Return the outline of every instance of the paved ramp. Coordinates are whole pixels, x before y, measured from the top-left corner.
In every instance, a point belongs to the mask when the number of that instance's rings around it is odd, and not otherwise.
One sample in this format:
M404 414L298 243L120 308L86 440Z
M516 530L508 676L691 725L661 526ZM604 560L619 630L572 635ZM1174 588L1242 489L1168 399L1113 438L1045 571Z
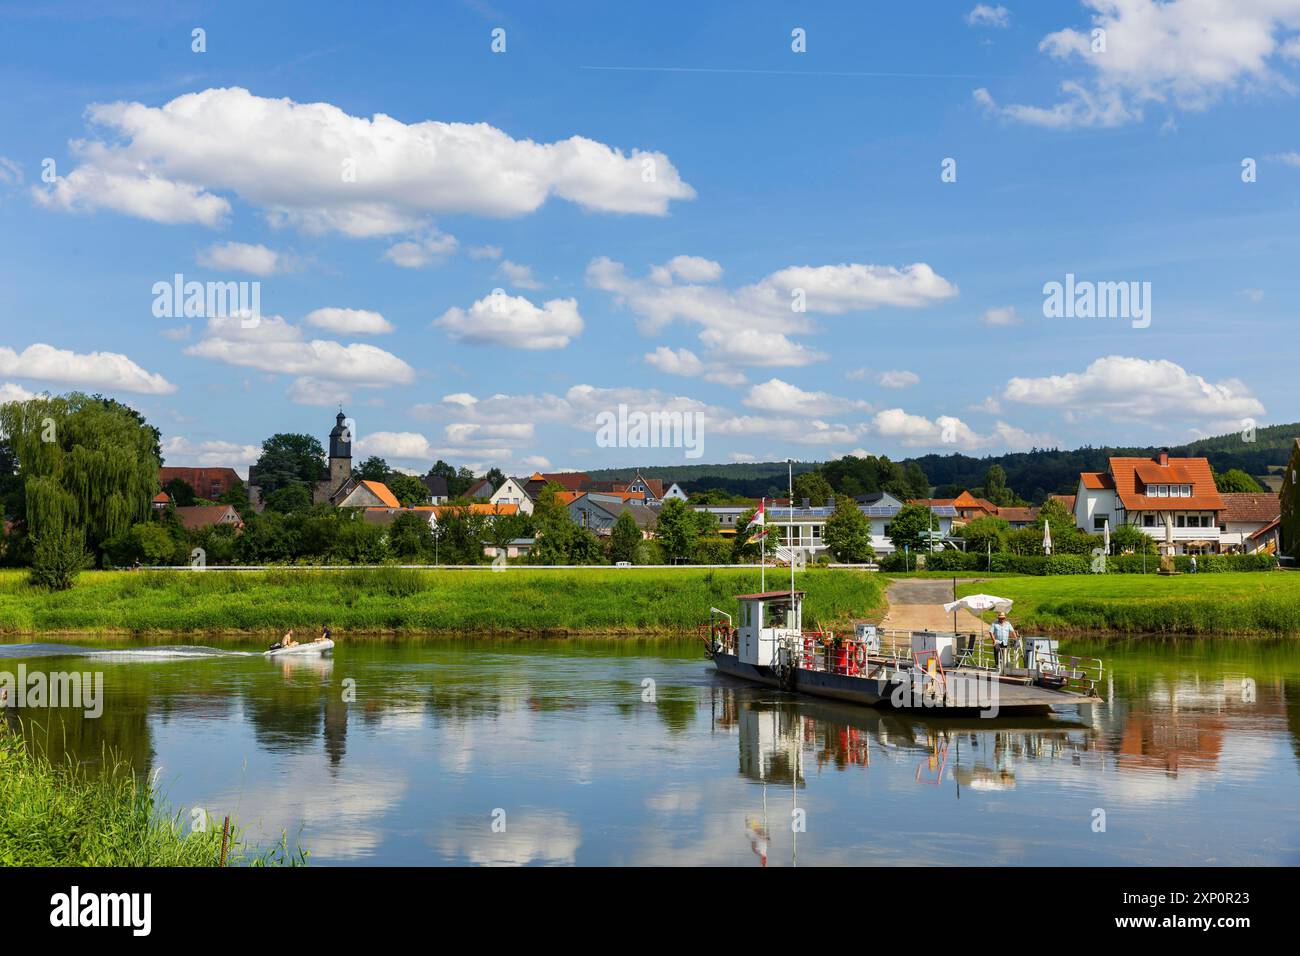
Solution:
M953 600L952 579L903 578L892 581L886 592L889 609L881 624L884 629L953 631L953 614L944 610L943 604ZM958 610L956 618L957 630L961 632L971 631L982 632L988 627L978 616L963 608Z

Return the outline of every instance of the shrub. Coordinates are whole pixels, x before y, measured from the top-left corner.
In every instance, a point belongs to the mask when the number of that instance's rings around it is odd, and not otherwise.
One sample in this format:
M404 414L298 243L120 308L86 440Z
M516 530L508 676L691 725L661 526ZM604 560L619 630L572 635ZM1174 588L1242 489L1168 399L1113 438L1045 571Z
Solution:
M971 553L950 550L925 555L925 565L927 570L942 571L963 571L984 570L988 562L987 556L983 554Z
M634 563L638 565L658 565L664 563L664 557L662 548L656 540L644 540L638 544L635 552Z
M1276 557L1266 554L1233 554L1229 555L1197 555L1197 573L1221 573L1231 571L1271 571L1278 567ZM1160 567L1159 556L1149 555L1144 560L1142 555L1119 555L1106 557L1106 568L1109 573L1136 574L1158 572ZM1179 555L1174 558L1175 570L1185 573L1190 572L1190 556Z
M37 535L33 552L30 580L33 585L51 590L67 590L71 588L78 574L91 564L91 558L85 548L83 535L71 529L47 529Z
M1029 575L1085 574L1091 571L1091 561L1087 556L1075 554L1031 555L1003 554L993 554L990 570Z
M732 549L730 540L720 537L702 537L698 541L692 555L693 563L701 564L720 565L732 563Z

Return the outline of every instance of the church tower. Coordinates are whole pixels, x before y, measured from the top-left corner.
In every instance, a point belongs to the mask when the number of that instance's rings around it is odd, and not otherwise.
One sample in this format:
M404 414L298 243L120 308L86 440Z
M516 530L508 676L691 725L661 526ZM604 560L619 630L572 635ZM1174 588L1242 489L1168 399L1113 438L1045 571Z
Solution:
M329 432L329 448L328 457L329 477L328 481L330 493L342 486L351 477L351 449L352 433L346 422L346 417L340 407L334 428Z

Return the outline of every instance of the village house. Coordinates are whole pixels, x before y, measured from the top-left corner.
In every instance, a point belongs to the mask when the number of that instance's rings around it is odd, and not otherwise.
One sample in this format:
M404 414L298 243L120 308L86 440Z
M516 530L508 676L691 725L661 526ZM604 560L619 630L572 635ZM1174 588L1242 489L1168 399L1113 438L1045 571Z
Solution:
M507 542L503 548L490 544L485 544L483 548L484 556L493 559L503 555L507 560L527 557L537 542L535 538L516 538Z
M629 498L621 494L608 495L594 492L585 492L576 495L568 504L568 514L575 523L599 536L609 535L615 522L625 512L630 514L645 538L651 537L657 522L657 512L638 498Z
M464 496L471 501L483 500L485 501L491 498L494 492L491 482L486 477L478 480L467 489ZM433 504L438 504L443 502L434 501Z
M440 475L432 475L426 474L419 479L425 487L429 494L430 504L437 505L445 504L449 499L449 491L446 478Z
M388 487L382 482L371 480L349 478L343 487L336 491L332 501L338 508L371 508L376 507L394 509L401 509L400 502Z
M1272 539L1266 532L1258 538L1254 536L1280 524L1280 500L1277 495L1267 492L1219 493L1225 507L1220 514L1220 550L1247 553L1266 549ZM1276 541L1271 546L1276 549Z
M690 505L691 510L712 515L716 519L718 526L718 533L723 536L734 536L739 530L741 518L747 513L753 510L754 505L734 506Z
M525 487L531 497L535 500L538 494L549 484L557 484L564 490L568 492L578 492L587 489L591 483L589 476L584 473L575 472L561 473L545 473L535 472L526 480Z
M814 560L827 549L824 540L825 524L834 511L833 499L824 506L812 507L806 499L791 508L787 498L766 500L766 525L780 546L788 547L792 544L803 552L807 560ZM892 520L903 507L903 502L886 492L875 492L855 497L855 502L871 524L871 543L877 555L887 555L895 550L889 535ZM723 506L695 505L692 510L714 515L719 523L719 534L733 537L741 528L741 519L757 505L757 501L747 506ZM941 543L949 537L954 527L959 526L956 507L941 503L930 506L939 524L935 540Z
M996 508L994 517L1007 522L1014 529L1021 529L1033 526L1038 519L1040 508L1031 506L1001 506Z
M160 485L165 488L169 482L178 479L183 481L193 489L197 497L209 500L215 500L232 488L241 485L242 481L233 468L223 467L182 467L164 466L159 469L158 481Z
M407 508L400 505L394 497L392 506L366 506L363 513L363 519L369 523L385 526L391 525L399 515L406 513L417 513L427 520L431 530L436 531L441 516L451 513L462 513L485 516L490 519L500 516L514 515L520 512L519 506L514 504L496 505L476 502L467 504L421 505Z
M1087 533L1101 533L1107 525L1113 530L1124 524L1136 527L1160 543L1172 538L1175 554L1212 554L1220 550L1220 524L1225 505L1215 485L1207 458L1171 458L1166 450L1152 458L1111 457L1106 471L1081 473L1077 490L1074 513L1076 526Z
M649 505L657 505L670 498L684 501L688 500L688 496L678 483L655 478L647 478L638 471L630 481L605 480L591 482L585 490L603 493L640 493Z
M525 487L528 480L510 477L489 497L489 504L503 506L513 506L528 514L532 514L534 509L534 500Z
M767 502L766 523L781 547L799 549L808 561L812 561L825 551L825 525L836 508L833 500L821 507L811 506L806 499L792 509L785 499ZM888 493L878 492L856 498L855 503L871 523L871 544L877 556L892 554L896 548L889 536L893 520L903 508L903 502ZM928 506L936 520L935 547L943 547L955 527L960 526L955 505L939 503Z
M907 502L910 504L926 506L933 508L952 508L959 525L976 519L980 517L997 516L998 507L985 499L974 496L968 491L963 490L956 498L912 499Z
M217 525L232 525L237 528L243 528L243 522L237 510L231 505L198 505L175 507L175 514L184 528L190 532Z

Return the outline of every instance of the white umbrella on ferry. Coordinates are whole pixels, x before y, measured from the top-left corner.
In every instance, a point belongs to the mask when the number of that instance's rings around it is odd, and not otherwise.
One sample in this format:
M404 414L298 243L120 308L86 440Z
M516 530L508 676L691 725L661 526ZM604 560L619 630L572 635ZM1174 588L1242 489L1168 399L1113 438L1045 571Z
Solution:
M944 611L950 613L961 607L977 613L997 608L1008 609L1013 604L1012 600L986 594L976 594L964 597L944 605Z

